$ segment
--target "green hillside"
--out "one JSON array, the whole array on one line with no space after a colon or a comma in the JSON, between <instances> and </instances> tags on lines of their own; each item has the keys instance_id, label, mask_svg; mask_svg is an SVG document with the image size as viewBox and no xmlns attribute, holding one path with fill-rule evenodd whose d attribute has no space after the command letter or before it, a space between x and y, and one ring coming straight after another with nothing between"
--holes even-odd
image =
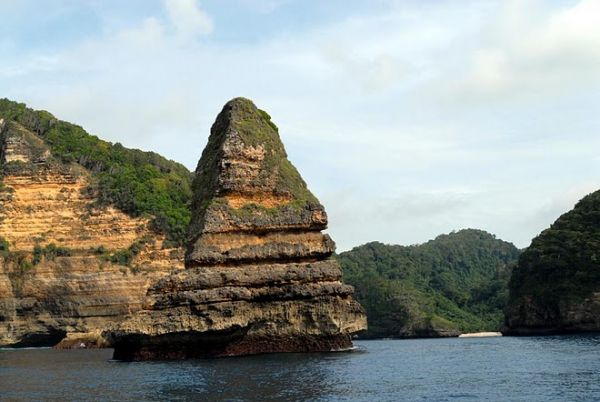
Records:
<instances>
[{"instance_id":1,"label":"green hillside","mask_svg":"<svg viewBox=\"0 0 600 402\"><path fill-rule=\"evenodd\" d=\"M151 216L154 229L165 234L170 241L177 244L183 244L191 214L189 205L191 200L191 174L183 165L169 160L155 153L126 148L118 143L113 144L88 133L81 127L58 119L46 111L36 111L28 108L23 104L0 98L0 118L15 122L40 137L50 149L54 158L65 164L78 163L91 173L93 182L89 189L97 198L100 204L113 205L131 216Z\"/></svg>"},{"instance_id":2,"label":"green hillside","mask_svg":"<svg viewBox=\"0 0 600 402\"><path fill-rule=\"evenodd\" d=\"M572 210L562 215L547 229L534 238L530 246L521 256L517 267L514 271L510 283L510 298L507 313L507 326L512 329L528 329L535 330L568 328L570 331L598 329L599 313L593 302L585 300L600 291L600 190L586 196L578 202Z\"/></svg>"},{"instance_id":3,"label":"green hillside","mask_svg":"<svg viewBox=\"0 0 600 402\"><path fill-rule=\"evenodd\" d=\"M519 257L519 250L512 244L498 239L485 231L467 229L440 236L424 244L410 246L386 245L376 242L366 244L340 254L338 258L343 268L344 280L355 287L357 300L366 308L370 327L365 337L407 337L448 335L453 333L492 330L497 330L502 326L504 308L506 304L511 267Z\"/></svg>"}]
</instances>

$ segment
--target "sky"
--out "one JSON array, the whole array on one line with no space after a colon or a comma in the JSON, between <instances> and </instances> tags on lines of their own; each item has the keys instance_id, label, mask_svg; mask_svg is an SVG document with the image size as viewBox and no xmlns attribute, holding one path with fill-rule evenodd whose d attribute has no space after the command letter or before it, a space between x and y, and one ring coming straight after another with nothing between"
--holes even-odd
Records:
<instances>
[{"instance_id":1,"label":"sky","mask_svg":"<svg viewBox=\"0 0 600 402\"><path fill-rule=\"evenodd\" d=\"M444 232L477 227L522 247L580 199L600 186L600 0L328 0L0 0L0 95L78 124L104 139L130 147L154 151L194 169L206 143L212 122L226 101L237 96L248 97L273 117L291 160L329 212L329 231L341 252L371 240L403 245L422 243Z\"/></svg>"}]
</instances>

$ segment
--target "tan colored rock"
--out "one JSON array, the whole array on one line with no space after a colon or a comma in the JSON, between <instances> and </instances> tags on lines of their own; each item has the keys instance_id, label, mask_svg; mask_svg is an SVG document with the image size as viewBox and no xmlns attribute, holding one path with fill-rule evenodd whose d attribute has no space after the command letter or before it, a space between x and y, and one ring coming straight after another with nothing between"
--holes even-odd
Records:
<instances>
[{"instance_id":1,"label":"tan colored rock","mask_svg":"<svg viewBox=\"0 0 600 402\"><path fill-rule=\"evenodd\" d=\"M336 247L330 237L320 232L328 225L324 209L288 160L276 127L265 112L259 110L248 99L238 98L226 104L212 128L210 138L197 167L194 188L193 214L186 257L186 270L167 276L150 289L144 309L106 333L115 346L115 359L141 359L239 355L272 352L328 351L351 348L351 334L366 329L366 317L360 305L352 299L353 288L342 283L340 267L331 257Z\"/></svg>"},{"instance_id":2,"label":"tan colored rock","mask_svg":"<svg viewBox=\"0 0 600 402\"><path fill-rule=\"evenodd\" d=\"M106 346L106 341L99 338L101 331L141 308L145 300L147 289L160 278L175 270L183 268L183 249L162 248L164 238L150 231L146 218L132 218L112 207L98 208L92 195L85 191L90 183L90 175L78 165L68 166L50 162L51 156L48 149L36 135L15 123L2 123L2 164L14 161L32 163L36 170L5 171L0 199L0 236L9 241L11 254L0 258L0 346L16 345L27 346L53 345L64 339L60 347L77 347L82 343L91 346ZM125 249L143 239L150 239L129 267L106 262L93 250L102 247L107 251ZM34 245L43 247L51 243L69 250L71 256L60 256L50 259L42 257L38 264L32 264Z\"/></svg>"}]
</instances>

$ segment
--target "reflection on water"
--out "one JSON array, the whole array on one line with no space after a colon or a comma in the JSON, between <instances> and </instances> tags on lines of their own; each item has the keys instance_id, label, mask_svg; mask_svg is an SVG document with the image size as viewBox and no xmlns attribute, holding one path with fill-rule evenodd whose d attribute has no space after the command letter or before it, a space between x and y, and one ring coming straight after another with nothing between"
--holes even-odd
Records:
<instances>
[{"instance_id":1,"label":"reflection on water","mask_svg":"<svg viewBox=\"0 0 600 402\"><path fill-rule=\"evenodd\" d=\"M240 358L154 362L119 362L111 360L112 350L75 350L29 349L25 350L0 350L0 400L25 399L38 400L42 399L115 400L267 400L311 401L329 398L336 393L330 384L335 384L334 367L351 354L356 354L361 352L350 352L331 354L292 354L252 356Z\"/></svg>"},{"instance_id":2,"label":"reflection on water","mask_svg":"<svg viewBox=\"0 0 600 402\"><path fill-rule=\"evenodd\" d=\"M252 357L161 363L171 374L169 380L160 379L157 384L157 393L153 397L159 400L178 398L186 399L190 394L189 384L194 383L193 393L196 397L208 400L278 400L303 400L312 401L322 399L335 391L330 387L332 374L331 367L326 363L333 355L319 354L304 355L298 354L272 356L250 356ZM117 363L137 365L147 363ZM184 370L184 378L178 378ZM335 354L336 359L345 357Z\"/></svg>"},{"instance_id":3,"label":"reflection on water","mask_svg":"<svg viewBox=\"0 0 600 402\"><path fill-rule=\"evenodd\" d=\"M541 338L464 338L358 342L361 351L330 354L286 354L204 360L123 363L111 361L111 350L85 350L63 351L48 349L20 350L0 350L0 400L112 400L116 401L143 400L312 401L392 401L403 400L476 401L480 400L529 401L600 400L600 336L557 336Z\"/></svg>"}]
</instances>

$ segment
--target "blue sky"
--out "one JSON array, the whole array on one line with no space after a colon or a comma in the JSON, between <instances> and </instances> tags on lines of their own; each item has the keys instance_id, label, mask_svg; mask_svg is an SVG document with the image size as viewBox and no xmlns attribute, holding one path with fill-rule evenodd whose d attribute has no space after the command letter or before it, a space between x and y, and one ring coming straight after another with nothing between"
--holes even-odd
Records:
<instances>
[{"instance_id":1,"label":"blue sky","mask_svg":"<svg viewBox=\"0 0 600 402\"><path fill-rule=\"evenodd\" d=\"M247 96L274 117L291 159L329 211L331 234L341 251L371 240L397 244L421 243L439 234L467 227L482 228L522 247L585 194L600 188L600 0L369 1L215 0L0 0L0 94L79 124L100 137L132 147L156 151L193 169L207 140L210 126L223 104L234 96Z\"/></svg>"}]
</instances>

